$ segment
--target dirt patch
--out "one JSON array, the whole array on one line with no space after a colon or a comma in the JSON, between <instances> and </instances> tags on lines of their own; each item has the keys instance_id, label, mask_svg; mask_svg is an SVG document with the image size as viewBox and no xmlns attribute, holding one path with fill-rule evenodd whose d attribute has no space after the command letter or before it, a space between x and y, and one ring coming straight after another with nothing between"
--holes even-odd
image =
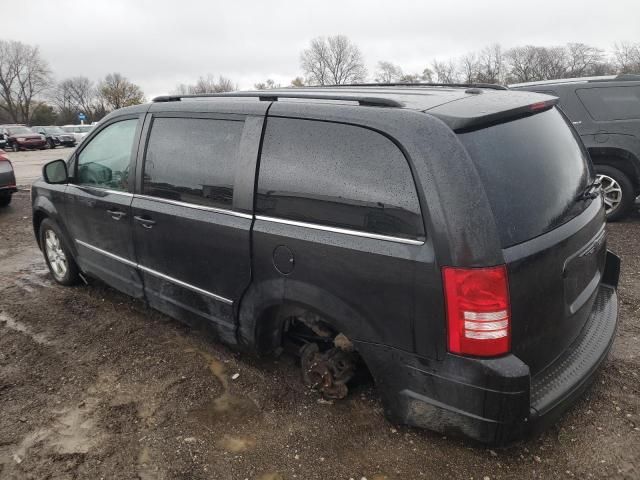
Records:
<instances>
[{"instance_id":1,"label":"dirt patch","mask_svg":"<svg viewBox=\"0 0 640 480\"><path fill-rule=\"evenodd\" d=\"M237 355L209 338L205 333L190 329L98 283L72 288L60 287L51 281L31 230L28 192L19 192L10 208L0 210L0 417L0 479L87 479L110 478L170 479L347 479L492 478L640 478L640 400L638 346L640 342L640 214L609 227L609 246L624 258L620 293L620 326L612 354L599 373L596 383L560 422L540 436L498 451L421 430L392 425L384 419L378 398L371 384L358 387L345 401L325 404L301 386L296 362L290 358L263 360Z\"/></svg>"}]
</instances>

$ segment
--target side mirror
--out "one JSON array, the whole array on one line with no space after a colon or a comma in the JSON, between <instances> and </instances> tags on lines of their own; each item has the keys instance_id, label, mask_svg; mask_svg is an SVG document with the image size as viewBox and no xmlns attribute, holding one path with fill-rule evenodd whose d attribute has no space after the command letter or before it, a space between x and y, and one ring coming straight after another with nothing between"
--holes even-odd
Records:
<instances>
[{"instance_id":1,"label":"side mirror","mask_svg":"<svg viewBox=\"0 0 640 480\"><path fill-rule=\"evenodd\" d=\"M44 165L42 170L44 179L45 182L49 184L64 184L68 183L68 176L67 165L65 161L61 159L57 159L59 160L54 160Z\"/></svg>"}]
</instances>

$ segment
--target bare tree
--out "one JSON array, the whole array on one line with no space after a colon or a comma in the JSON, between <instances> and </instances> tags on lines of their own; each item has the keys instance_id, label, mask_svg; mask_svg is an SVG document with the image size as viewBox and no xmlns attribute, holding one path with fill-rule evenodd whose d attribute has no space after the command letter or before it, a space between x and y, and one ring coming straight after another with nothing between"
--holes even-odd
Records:
<instances>
[{"instance_id":1,"label":"bare tree","mask_svg":"<svg viewBox=\"0 0 640 480\"><path fill-rule=\"evenodd\" d=\"M172 93L179 95L218 93L230 92L238 89L236 85L228 78L220 75L217 79L211 74L209 74L205 77L201 76L194 85L178 84Z\"/></svg>"},{"instance_id":2,"label":"bare tree","mask_svg":"<svg viewBox=\"0 0 640 480\"><path fill-rule=\"evenodd\" d=\"M257 90L264 90L277 88L281 88L281 84L276 84L274 80L272 79L268 79L264 82L262 82L254 84L254 88Z\"/></svg>"},{"instance_id":3,"label":"bare tree","mask_svg":"<svg viewBox=\"0 0 640 480\"><path fill-rule=\"evenodd\" d=\"M615 66L619 73L640 73L640 43L619 42L614 45L614 56Z\"/></svg>"},{"instance_id":4,"label":"bare tree","mask_svg":"<svg viewBox=\"0 0 640 480\"><path fill-rule=\"evenodd\" d=\"M291 86L294 87L304 87L305 85L304 79L303 78L298 76L291 81Z\"/></svg>"},{"instance_id":5,"label":"bare tree","mask_svg":"<svg viewBox=\"0 0 640 480\"><path fill-rule=\"evenodd\" d=\"M57 108L59 118L66 122L74 121L76 115L81 112L85 114L89 122L98 120L106 114L106 110L98 98L98 92L93 82L86 77L72 77L64 80L58 83L50 96L52 101Z\"/></svg>"},{"instance_id":6,"label":"bare tree","mask_svg":"<svg viewBox=\"0 0 640 480\"><path fill-rule=\"evenodd\" d=\"M99 98L107 108L115 110L124 107L139 104L144 102L144 94L139 86L131 82L125 77L118 73L113 73L107 75L103 81L98 85L98 92Z\"/></svg>"},{"instance_id":7,"label":"bare tree","mask_svg":"<svg viewBox=\"0 0 640 480\"><path fill-rule=\"evenodd\" d=\"M441 61L434 60L432 63L432 67L435 77L436 82L441 83L458 83L457 68L453 60Z\"/></svg>"},{"instance_id":8,"label":"bare tree","mask_svg":"<svg viewBox=\"0 0 640 480\"><path fill-rule=\"evenodd\" d=\"M516 47L511 49L506 52L505 57L507 63L507 67L509 71L508 76L508 82L513 83L518 83L542 80L539 65L539 52L540 48L534 46L528 45L526 46Z\"/></svg>"},{"instance_id":9,"label":"bare tree","mask_svg":"<svg viewBox=\"0 0 640 480\"><path fill-rule=\"evenodd\" d=\"M399 77L397 81L401 83L420 83L423 79L423 78L420 74L414 73L412 74L404 74L400 77Z\"/></svg>"},{"instance_id":10,"label":"bare tree","mask_svg":"<svg viewBox=\"0 0 640 480\"><path fill-rule=\"evenodd\" d=\"M309 83L317 85L345 84L361 82L365 80L367 74L362 55L358 47L354 44L344 35L337 35L326 38L319 37L312 40L309 48L304 50L301 55L301 65Z\"/></svg>"},{"instance_id":11,"label":"bare tree","mask_svg":"<svg viewBox=\"0 0 640 480\"><path fill-rule=\"evenodd\" d=\"M592 75L598 66L603 62L604 58L603 50L581 43L568 43L566 46L566 57L567 63L565 75L568 77L578 77Z\"/></svg>"},{"instance_id":12,"label":"bare tree","mask_svg":"<svg viewBox=\"0 0 640 480\"><path fill-rule=\"evenodd\" d=\"M195 85L191 86L190 90L192 94L222 93L237 90L237 86L228 78L220 75L217 80L210 74L206 77L200 77Z\"/></svg>"},{"instance_id":13,"label":"bare tree","mask_svg":"<svg viewBox=\"0 0 640 480\"><path fill-rule=\"evenodd\" d=\"M474 81L482 83L488 83L499 84L505 82L505 61L501 46L498 44L493 44L493 45L486 47L479 52L477 62L477 68Z\"/></svg>"},{"instance_id":14,"label":"bare tree","mask_svg":"<svg viewBox=\"0 0 640 480\"><path fill-rule=\"evenodd\" d=\"M462 79L462 81L468 83L472 83L477 82L479 68L477 54L474 52L469 52L461 57L460 62L460 68L459 68Z\"/></svg>"},{"instance_id":15,"label":"bare tree","mask_svg":"<svg viewBox=\"0 0 640 480\"><path fill-rule=\"evenodd\" d=\"M387 61L378 61L377 68L375 74L375 81L379 83L391 83L398 82L403 76L402 70L399 66Z\"/></svg>"},{"instance_id":16,"label":"bare tree","mask_svg":"<svg viewBox=\"0 0 640 480\"><path fill-rule=\"evenodd\" d=\"M50 71L47 63L41 56L38 48L16 41L8 41L0 40L0 108L5 111L12 120L17 123L24 122L29 122L32 112L32 107L35 98L46 90L52 83Z\"/></svg>"}]
</instances>

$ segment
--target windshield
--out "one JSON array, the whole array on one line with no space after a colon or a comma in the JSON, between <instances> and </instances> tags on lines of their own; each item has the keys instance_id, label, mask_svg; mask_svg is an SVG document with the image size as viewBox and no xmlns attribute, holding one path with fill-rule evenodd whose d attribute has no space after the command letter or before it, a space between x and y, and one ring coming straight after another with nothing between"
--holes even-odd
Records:
<instances>
[{"instance_id":1,"label":"windshield","mask_svg":"<svg viewBox=\"0 0 640 480\"><path fill-rule=\"evenodd\" d=\"M503 248L526 241L551 230L570 220L583 211L591 200L581 195L593 177L587 155L578 137L558 110L553 109L514 121L458 135L475 164L483 183L496 220Z\"/></svg>"},{"instance_id":2,"label":"windshield","mask_svg":"<svg viewBox=\"0 0 640 480\"><path fill-rule=\"evenodd\" d=\"M19 126L15 127L7 127L7 131L8 131L10 135L31 134L35 133L34 132L28 128L23 126Z\"/></svg>"},{"instance_id":3,"label":"windshield","mask_svg":"<svg viewBox=\"0 0 640 480\"><path fill-rule=\"evenodd\" d=\"M45 127L44 129L46 133L51 134L59 134L66 133L59 127Z\"/></svg>"}]
</instances>

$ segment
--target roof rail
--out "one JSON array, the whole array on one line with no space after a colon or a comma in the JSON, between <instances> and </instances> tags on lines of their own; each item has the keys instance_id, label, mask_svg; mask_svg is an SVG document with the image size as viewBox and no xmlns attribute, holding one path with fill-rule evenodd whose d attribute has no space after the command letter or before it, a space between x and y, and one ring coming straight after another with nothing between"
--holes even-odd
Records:
<instances>
[{"instance_id":1,"label":"roof rail","mask_svg":"<svg viewBox=\"0 0 640 480\"><path fill-rule=\"evenodd\" d=\"M214 93L198 94L176 95L166 95L153 98L152 102L167 102L180 101L185 98L257 98L261 101L277 101L282 98L293 99L335 100L357 102L362 106L402 107L403 104L395 100L386 98L359 96L333 95L327 95L307 93L270 92L258 91L254 92L236 92Z\"/></svg>"},{"instance_id":2,"label":"roof rail","mask_svg":"<svg viewBox=\"0 0 640 480\"><path fill-rule=\"evenodd\" d=\"M372 87L376 86L383 87L396 86L419 87L443 87L466 88L481 88L499 90L508 90L508 87L502 85L489 83L445 83L423 82L414 83L410 82L395 82L393 83L360 83L335 85L313 86L298 87L301 88L322 88L353 87Z\"/></svg>"}]
</instances>

